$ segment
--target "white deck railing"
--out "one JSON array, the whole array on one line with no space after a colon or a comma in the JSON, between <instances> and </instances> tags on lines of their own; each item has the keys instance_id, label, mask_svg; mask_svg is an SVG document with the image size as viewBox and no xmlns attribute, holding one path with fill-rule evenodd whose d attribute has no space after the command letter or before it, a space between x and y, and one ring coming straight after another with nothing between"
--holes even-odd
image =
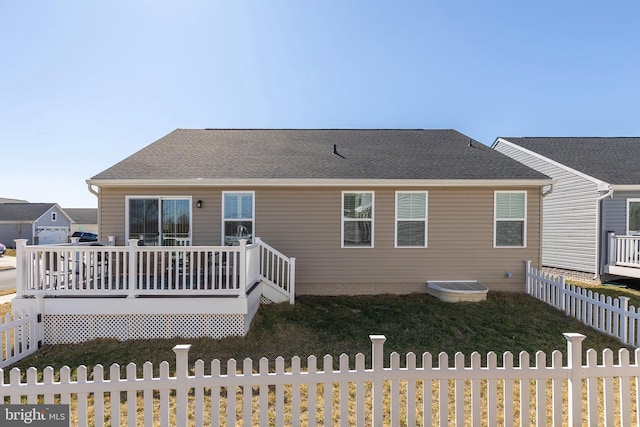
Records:
<instances>
[{"instance_id":1,"label":"white deck railing","mask_svg":"<svg viewBox=\"0 0 640 427\"><path fill-rule=\"evenodd\" d=\"M107 369L98 364L91 372L84 366L77 367L75 376L67 366L56 372L50 367L41 372L29 367L25 374L17 368L11 369L8 382L0 382L0 399L14 403L70 404L71 416L79 426L130 425L212 425L326 425L387 426L411 425L546 425L563 426L638 425L640 396L637 392L640 350L635 351L632 364L628 349L620 349L616 354L608 348L600 355L590 348L583 359L582 341L585 335L566 333L566 359L558 349L549 355L539 351L534 354L506 352L500 357L492 351L483 356L476 352L467 357L459 352L455 356L409 353L403 358L395 351L385 358L384 335L371 335L371 360L368 368L362 353L350 357L343 353L336 362L330 354L321 358L313 355L304 360L296 356L286 363L284 358L236 361L232 358L225 363L215 360L209 363L199 360L191 367L188 361L189 345L174 346L176 371L173 377L167 360L159 364L159 369L149 362L140 367L130 363L123 377L124 368L116 364Z\"/></svg>"},{"instance_id":2,"label":"white deck railing","mask_svg":"<svg viewBox=\"0 0 640 427\"><path fill-rule=\"evenodd\" d=\"M17 241L17 297L34 296L72 296L95 297L125 296L132 298L145 295L150 296L245 296L248 290L265 275L265 281L288 292L294 292L294 262L256 238L256 243L248 245L245 239L241 241L239 246L138 246L138 239L131 239L128 246L98 246L76 245L27 246L24 241ZM276 264L271 264L274 259L278 260Z\"/></svg>"},{"instance_id":3,"label":"white deck railing","mask_svg":"<svg viewBox=\"0 0 640 427\"><path fill-rule=\"evenodd\" d=\"M609 249L608 264L614 266L640 268L640 236L616 236L615 233L608 233L608 245Z\"/></svg>"}]
</instances>

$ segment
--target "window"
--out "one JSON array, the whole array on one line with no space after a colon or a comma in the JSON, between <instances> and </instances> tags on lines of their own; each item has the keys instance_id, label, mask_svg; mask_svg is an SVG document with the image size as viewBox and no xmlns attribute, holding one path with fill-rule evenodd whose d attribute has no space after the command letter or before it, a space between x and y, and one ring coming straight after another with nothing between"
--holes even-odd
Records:
<instances>
[{"instance_id":1,"label":"window","mask_svg":"<svg viewBox=\"0 0 640 427\"><path fill-rule=\"evenodd\" d=\"M521 191L496 191L494 197L494 219L494 247L526 247L526 242L525 238L526 234L526 193Z\"/></svg>"},{"instance_id":2,"label":"window","mask_svg":"<svg viewBox=\"0 0 640 427\"><path fill-rule=\"evenodd\" d=\"M427 192L396 192L396 247L427 247L427 225L426 221L427 217Z\"/></svg>"},{"instance_id":3,"label":"window","mask_svg":"<svg viewBox=\"0 0 640 427\"><path fill-rule=\"evenodd\" d=\"M51 220L52 222L56 222L57 220L57 212L52 212L51 215Z\"/></svg>"},{"instance_id":4,"label":"window","mask_svg":"<svg viewBox=\"0 0 640 427\"><path fill-rule=\"evenodd\" d=\"M370 192L342 192L342 247L373 247L373 209L374 193Z\"/></svg>"},{"instance_id":5,"label":"window","mask_svg":"<svg viewBox=\"0 0 640 427\"><path fill-rule=\"evenodd\" d=\"M127 237L140 239L145 245L152 246L160 245L169 246L185 246L191 244L191 200L187 198L161 197L129 197L127 207L128 226Z\"/></svg>"},{"instance_id":6,"label":"window","mask_svg":"<svg viewBox=\"0 0 640 427\"><path fill-rule=\"evenodd\" d=\"M627 235L636 236L640 236L640 199L627 199Z\"/></svg>"},{"instance_id":7,"label":"window","mask_svg":"<svg viewBox=\"0 0 640 427\"><path fill-rule=\"evenodd\" d=\"M227 245L237 245L241 239L245 239L249 242L253 241L254 225L254 192L223 192L223 217L222 232L223 240L222 244Z\"/></svg>"}]
</instances>

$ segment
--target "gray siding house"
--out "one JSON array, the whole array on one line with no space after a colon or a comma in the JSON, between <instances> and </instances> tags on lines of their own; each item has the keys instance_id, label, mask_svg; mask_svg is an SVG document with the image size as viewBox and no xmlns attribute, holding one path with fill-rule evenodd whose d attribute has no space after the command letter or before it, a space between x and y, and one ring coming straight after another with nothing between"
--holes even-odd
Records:
<instances>
[{"instance_id":1,"label":"gray siding house","mask_svg":"<svg viewBox=\"0 0 640 427\"><path fill-rule=\"evenodd\" d=\"M543 204L542 266L594 274L594 279L604 275L640 277L640 248L638 240L640 227L640 138L530 137L500 137L493 143L494 149L554 179L553 188L546 188Z\"/></svg>"},{"instance_id":2,"label":"gray siding house","mask_svg":"<svg viewBox=\"0 0 640 427\"><path fill-rule=\"evenodd\" d=\"M71 230L72 219L61 207L54 203L0 203L0 241L9 247L14 247L14 239L27 239L30 244L52 244L67 243Z\"/></svg>"}]
</instances>

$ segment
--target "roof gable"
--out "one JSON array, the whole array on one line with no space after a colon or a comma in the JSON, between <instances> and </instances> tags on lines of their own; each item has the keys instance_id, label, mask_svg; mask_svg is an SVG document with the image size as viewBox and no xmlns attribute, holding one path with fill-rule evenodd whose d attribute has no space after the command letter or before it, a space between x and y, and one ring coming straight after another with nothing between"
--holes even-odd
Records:
<instances>
[{"instance_id":1,"label":"roof gable","mask_svg":"<svg viewBox=\"0 0 640 427\"><path fill-rule=\"evenodd\" d=\"M91 180L117 180L280 179L354 179L385 180L389 179L422 180L549 179L544 175L525 166L454 130L346 130L334 129L312 130L244 129L215 129L193 130L178 129L95 176Z\"/></svg>"},{"instance_id":2,"label":"roof gable","mask_svg":"<svg viewBox=\"0 0 640 427\"><path fill-rule=\"evenodd\" d=\"M640 185L640 138L630 137L500 137L502 139L594 178L612 185Z\"/></svg>"}]
</instances>

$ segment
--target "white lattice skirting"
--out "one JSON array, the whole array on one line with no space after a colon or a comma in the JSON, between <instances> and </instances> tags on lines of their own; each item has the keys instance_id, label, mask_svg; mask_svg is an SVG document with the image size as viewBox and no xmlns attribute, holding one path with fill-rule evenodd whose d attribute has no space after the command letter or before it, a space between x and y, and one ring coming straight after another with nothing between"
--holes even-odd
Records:
<instances>
[{"instance_id":1,"label":"white lattice skirting","mask_svg":"<svg viewBox=\"0 0 640 427\"><path fill-rule=\"evenodd\" d=\"M44 315L44 343L49 344L78 343L98 338L114 338L122 341L132 339L172 338L176 337L193 338L199 337L222 338L228 336L242 336L248 332L248 323L245 315L239 314L171 314L159 315L141 314L131 315L122 314L118 315Z\"/></svg>"}]
</instances>

